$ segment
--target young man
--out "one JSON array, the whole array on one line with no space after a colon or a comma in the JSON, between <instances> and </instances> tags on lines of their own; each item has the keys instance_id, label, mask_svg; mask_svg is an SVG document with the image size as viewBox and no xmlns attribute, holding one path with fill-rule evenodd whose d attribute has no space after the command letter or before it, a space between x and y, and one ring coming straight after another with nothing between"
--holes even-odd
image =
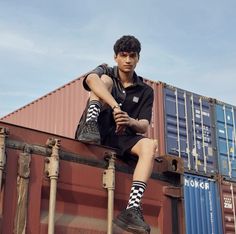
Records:
<instances>
[{"instance_id":1,"label":"young man","mask_svg":"<svg viewBox=\"0 0 236 234\"><path fill-rule=\"evenodd\" d=\"M85 76L83 83L85 89L91 92L88 104L84 112L76 133L76 139L87 142L100 143L120 150L120 155L126 156L131 153L139 158L133 176L133 182L127 208L118 215L114 223L125 230L137 233L150 233L150 227L144 220L142 215L140 203L145 190L147 181L151 174L157 148L157 142L142 135L147 131L151 118L153 102L153 89L142 81L144 80L135 73L134 69L139 61L141 46L140 42L133 36L124 36L117 40L114 46L114 56L117 66L112 68L104 64L99 66Z\"/></svg>"}]
</instances>

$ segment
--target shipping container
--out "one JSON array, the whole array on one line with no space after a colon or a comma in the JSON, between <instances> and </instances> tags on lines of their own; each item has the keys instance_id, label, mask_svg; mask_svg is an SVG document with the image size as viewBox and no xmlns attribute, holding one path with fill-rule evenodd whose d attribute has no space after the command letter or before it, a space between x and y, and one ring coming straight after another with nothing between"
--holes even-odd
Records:
<instances>
[{"instance_id":1,"label":"shipping container","mask_svg":"<svg viewBox=\"0 0 236 234\"><path fill-rule=\"evenodd\" d=\"M83 77L76 79L65 85L51 92L21 108L1 118L2 121L22 126L55 134L73 138L75 134L75 130L85 107L89 94L90 93L83 89L82 78Z\"/></svg>"},{"instance_id":2,"label":"shipping container","mask_svg":"<svg viewBox=\"0 0 236 234\"><path fill-rule=\"evenodd\" d=\"M70 138L11 124L0 122L0 137L1 149L0 153L2 157L6 154L6 163L3 164L4 170L1 189L0 210L0 223L1 233L7 234L16 233L24 233L42 234L47 233L53 222L56 234L72 234L76 233L91 234L107 234L108 222L108 201L109 187L105 185L110 182L106 180L106 175L110 174L107 158L115 160L115 178L110 185L115 185L114 196L114 216L126 207L132 181L133 166L112 157L116 155L115 150L107 147L90 144L85 144ZM169 171L168 176L156 170L158 166L154 165L154 170L143 199L143 208L145 220L151 225L152 234L184 234L184 216L181 187L181 174ZM126 233L113 226L113 233L119 234ZM54 206L51 199L53 187L56 191ZM183 167L178 169L183 172ZM55 218L50 218L53 213ZM159 165L163 162L155 162Z\"/></svg>"},{"instance_id":3,"label":"shipping container","mask_svg":"<svg viewBox=\"0 0 236 234\"><path fill-rule=\"evenodd\" d=\"M221 198L221 202L223 221L223 226L224 234L229 234L236 233L236 183L231 181L227 181L223 179L223 176L221 179L220 188Z\"/></svg>"},{"instance_id":4,"label":"shipping container","mask_svg":"<svg viewBox=\"0 0 236 234\"><path fill-rule=\"evenodd\" d=\"M217 173L217 156L215 150L215 141L213 135L214 132L212 120L212 104L210 99L178 88L167 85L161 82L156 82L145 79L143 80L152 87L154 91L154 104L152 120L146 136L159 140L159 153L162 155L168 154L183 158L186 172L188 172L210 176ZM85 91L82 85L83 76L48 94L24 107L2 118L2 121L15 124L72 138L74 137L76 127L78 123L83 110L84 110L89 93Z\"/></svg>"},{"instance_id":5,"label":"shipping container","mask_svg":"<svg viewBox=\"0 0 236 234\"><path fill-rule=\"evenodd\" d=\"M218 153L219 173L227 179L236 181L236 124L236 107L234 106L217 101L215 107L216 130L216 134Z\"/></svg>"},{"instance_id":6,"label":"shipping container","mask_svg":"<svg viewBox=\"0 0 236 234\"><path fill-rule=\"evenodd\" d=\"M166 150L166 154L175 155L184 159L186 172L188 172L210 176L217 173L217 155L215 151L215 145L213 121L213 103L209 98L171 86L167 85L164 88L164 116L165 128Z\"/></svg>"},{"instance_id":7,"label":"shipping container","mask_svg":"<svg viewBox=\"0 0 236 234\"><path fill-rule=\"evenodd\" d=\"M223 234L220 200L219 190L219 186L216 180L206 177L190 174L184 173L184 196L185 212L186 234Z\"/></svg>"}]
</instances>

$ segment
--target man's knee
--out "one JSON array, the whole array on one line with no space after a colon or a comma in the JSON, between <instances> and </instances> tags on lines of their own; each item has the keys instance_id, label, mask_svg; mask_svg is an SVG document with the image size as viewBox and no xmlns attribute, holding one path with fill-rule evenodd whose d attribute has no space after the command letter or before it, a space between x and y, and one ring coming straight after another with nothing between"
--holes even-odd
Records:
<instances>
[{"instance_id":1,"label":"man's knee","mask_svg":"<svg viewBox=\"0 0 236 234\"><path fill-rule=\"evenodd\" d=\"M142 156L142 155L146 157L148 156L153 159L155 159L157 152L158 148L158 144L157 140L154 139L144 138L137 143L137 147L134 147L134 151L137 151L135 152L138 156Z\"/></svg>"},{"instance_id":2,"label":"man's knee","mask_svg":"<svg viewBox=\"0 0 236 234\"><path fill-rule=\"evenodd\" d=\"M113 82L111 78L112 77L108 77L110 76L104 74L104 75L101 76L101 79L109 91L111 92L113 86Z\"/></svg>"}]
</instances>

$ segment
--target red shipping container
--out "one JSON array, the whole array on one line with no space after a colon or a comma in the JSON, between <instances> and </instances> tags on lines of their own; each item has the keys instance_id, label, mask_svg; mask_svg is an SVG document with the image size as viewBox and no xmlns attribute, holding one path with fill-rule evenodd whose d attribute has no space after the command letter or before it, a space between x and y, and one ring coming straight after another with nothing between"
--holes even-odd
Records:
<instances>
[{"instance_id":1,"label":"red shipping container","mask_svg":"<svg viewBox=\"0 0 236 234\"><path fill-rule=\"evenodd\" d=\"M223 224L224 234L227 234L236 233L236 183L234 182L224 180L223 178L224 177L220 178L220 188L221 202L222 210Z\"/></svg>"},{"instance_id":2,"label":"red shipping container","mask_svg":"<svg viewBox=\"0 0 236 234\"><path fill-rule=\"evenodd\" d=\"M7 159L4 178L2 185L0 205L1 216L1 229L4 234L12 233L16 226L16 215L19 208L17 196L22 193L17 190L17 182L19 167L17 162L20 154L28 148L31 159L27 198L27 202L25 206L26 220L26 233L42 234L47 233L48 224L49 180L45 172L45 159L48 158L48 149L45 144L49 138L57 138L61 141L59 176L57 188L55 222L55 233L60 234L84 233L105 234L107 226L107 191L103 188L102 181L102 176L107 163L104 159L104 155L108 153L115 153L113 149L81 143L75 140L31 129L0 122L0 126L9 129L9 134L5 143ZM179 189L180 183L180 177L178 174L168 177L163 174L158 174L154 166L154 171L148 185L143 201L144 215L147 222L151 224L153 234L161 234L184 233L184 221L182 197ZM117 159L116 164L115 205L114 210L116 216L121 209L126 207L132 181L132 168ZM115 228L113 233L124 233Z\"/></svg>"}]
</instances>

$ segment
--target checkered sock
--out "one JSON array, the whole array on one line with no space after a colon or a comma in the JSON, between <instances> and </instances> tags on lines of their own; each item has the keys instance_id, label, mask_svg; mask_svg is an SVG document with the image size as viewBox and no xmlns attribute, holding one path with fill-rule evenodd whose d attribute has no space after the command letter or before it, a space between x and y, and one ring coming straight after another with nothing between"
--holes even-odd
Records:
<instances>
[{"instance_id":1,"label":"checkered sock","mask_svg":"<svg viewBox=\"0 0 236 234\"><path fill-rule=\"evenodd\" d=\"M100 102L96 100L93 100L89 102L89 105L87 111L86 122L89 121L95 121L97 122L98 117L100 113L101 109L102 106Z\"/></svg>"},{"instance_id":2,"label":"checkered sock","mask_svg":"<svg viewBox=\"0 0 236 234\"><path fill-rule=\"evenodd\" d=\"M131 186L131 191L128 204L126 209L128 209L132 207L138 207L140 206L140 202L147 185L146 184L145 182L139 181L133 181L132 188Z\"/></svg>"}]
</instances>

